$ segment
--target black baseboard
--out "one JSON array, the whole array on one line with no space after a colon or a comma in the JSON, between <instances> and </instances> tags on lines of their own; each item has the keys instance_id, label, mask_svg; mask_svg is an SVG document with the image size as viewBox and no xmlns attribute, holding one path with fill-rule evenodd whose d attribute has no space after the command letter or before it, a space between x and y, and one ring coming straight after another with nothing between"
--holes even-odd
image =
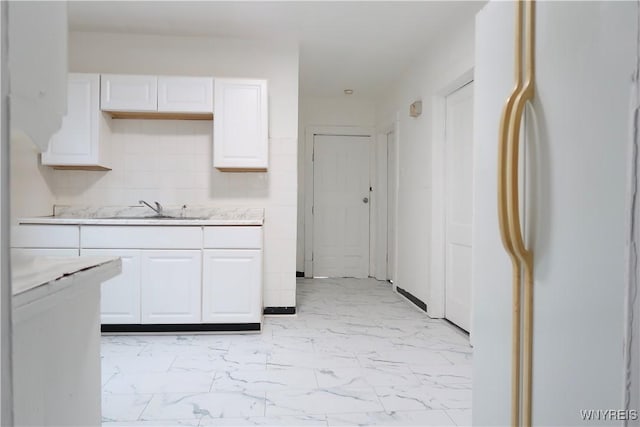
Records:
<instances>
[{"instance_id":1,"label":"black baseboard","mask_svg":"<svg viewBox=\"0 0 640 427\"><path fill-rule=\"evenodd\" d=\"M296 307L294 306L292 307L265 307L263 313L266 315L291 315L296 314Z\"/></svg>"},{"instance_id":2,"label":"black baseboard","mask_svg":"<svg viewBox=\"0 0 640 427\"><path fill-rule=\"evenodd\" d=\"M305 276L304 277L304 272L302 272L296 271L296 277L299 278L304 278Z\"/></svg>"},{"instance_id":3,"label":"black baseboard","mask_svg":"<svg viewBox=\"0 0 640 427\"><path fill-rule=\"evenodd\" d=\"M222 324L105 324L101 325L101 331L110 333L163 332L233 332L256 331L261 331L261 323L249 323L245 324L235 323L224 323Z\"/></svg>"},{"instance_id":4,"label":"black baseboard","mask_svg":"<svg viewBox=\"0 0 640 427\"><path fill-rule=\"evenodd\" d=\"M427 305L421 300L407 291L399 287L396 287L396 290L402 295L422 310L426 312L427 310Z\"/></svg>"}]
</instances>

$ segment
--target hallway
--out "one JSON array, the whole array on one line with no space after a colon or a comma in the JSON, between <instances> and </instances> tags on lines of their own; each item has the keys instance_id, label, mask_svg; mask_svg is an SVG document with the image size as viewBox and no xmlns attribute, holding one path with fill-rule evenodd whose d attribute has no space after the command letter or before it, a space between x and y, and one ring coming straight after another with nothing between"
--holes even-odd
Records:
<instances>
[{"instance_id":1,"label":"hallway","mask_svg":"<svg viewBox=\"0 0 640 427\"><path fill-rule=\"evenodd\" d=\"M173 425L202 426L284 425L307 426L361 425L412 426L441 425L471 425L471 348L466 336L442 320L432 320L393 291L388 283L369 279L298 279L298 314L294 317L265 317L263 333L254 335L103 336L103 426Z\"/></svg>"}]
</instances>

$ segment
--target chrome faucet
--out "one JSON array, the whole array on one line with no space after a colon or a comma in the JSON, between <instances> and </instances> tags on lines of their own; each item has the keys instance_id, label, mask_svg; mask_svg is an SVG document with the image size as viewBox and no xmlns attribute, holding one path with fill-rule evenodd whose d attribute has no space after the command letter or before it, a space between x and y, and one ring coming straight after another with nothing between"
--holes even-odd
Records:
<instances>
[{"instance_id":1,"label":"chrome faucet","mask_svg":"<svg viewBox=\"0 0 640 427\"><path fill-rule=\"evenodd\" d=\"M158 202L156 201L154 202L156 206L157 207L154 207L145 201L143 200L139 200L139 203L145 205L154 211L158 216L162 216L163 214L163 209L162 205Z\"/></svg>"}]
</instances>

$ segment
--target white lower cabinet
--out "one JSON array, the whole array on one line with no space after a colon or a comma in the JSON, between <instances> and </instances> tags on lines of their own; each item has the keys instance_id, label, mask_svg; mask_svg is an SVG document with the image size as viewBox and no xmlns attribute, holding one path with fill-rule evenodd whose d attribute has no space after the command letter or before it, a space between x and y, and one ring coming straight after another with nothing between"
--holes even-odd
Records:
<instances>
[{"instance_id":1,"label":"white lower cabinet","mask_svg":"<svg viewBox=\"0 0 640 427\"><path fill-rule=\"evenodd\" d=\"M203 323L261 323L262 311L262 295L261 288L262 266L262 255L260 250L219 249L219 250L203 250L202 311Z\"/></svg>"},{"instance_id":2,"label":"white lower cabinet","mask_svg":"<svg viewBox=\"0 0 640 427\"><path fill-rule=\"evenodd\" d=\"M262 324L262 283L263 277L262 227L244 226L173 226L35 225L21 225L12 229L12 253L45 256L112 256L122 258L122 273L101 285L101 324L121 325L204 324Z\"/></svg>"},{"instance_id":3,"label":"white lower cabinet","mask_svg":"<svg viewBox=\"0 0 640 427\"><path fill-rule=\"evenodd\" d=\"M201 250L158 250L152 251L144 250L141 257L141 297L143 302L142 309L142 324L166 324L201 323Z\"/></svg>"},{"instance_id":4,"label":"white lower cabinet","mask_svg":"<svg viewBox=\"0 0 640 427\"><path fill-rule=\"evenodd\" d=\"M140 278L141 274L141 251L137 250L102 249L82 249L82 256L116 256L122 259L122 270L121 274L101 284L101 320L103 324L137 324L141 322Z\"/></svg>"}]
</instances>

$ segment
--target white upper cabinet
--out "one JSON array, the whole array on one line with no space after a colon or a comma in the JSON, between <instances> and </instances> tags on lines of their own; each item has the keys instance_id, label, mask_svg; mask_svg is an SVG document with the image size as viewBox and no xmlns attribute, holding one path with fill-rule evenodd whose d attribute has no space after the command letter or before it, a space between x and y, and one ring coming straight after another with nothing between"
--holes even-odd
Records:
<instances>
[{"instance_id":1,"label":"white upper cabinet","mask_svg":"<svg viewBox=\"0 0 640 427\"><path fill-rule=\"evenodd\" d=\"M268 167L268 104L267 81L263 80L216 78L214 86L214 101L215 105L213 165L220 170L239 171L265 171Z\"/></svg>"},{"instance_id":2,"label":"white upper cabinet","mask_svg":"<svg viewBox=\"0 0 640 427\"><path fill-rule=\"evenodd\" d=\"M158 76L138 75L125 75L103 74L101 85L101 109L107 111L144 112L156 112L158 108L157 90Z\"/></svg>"},{"instance_id":3,"label":"white upper cabinet","mask_svg":"<svg viewBox=\"0 0 640 427\"><path fill-rule=\"evenodd\" d=\"M60 130L52 136L47 150L42 155L42 164L52 166L56 168L70 168L104 170L109 170L105 134L108 130L108 122L109 118L104 116L100 109L100 76L96 74L69 74L67 98L68 110L64 117Z\"/></svg>"},{"instance_id":4,"label":"white upper cabinet","mask_svg":"<svg viewBox=\"0 0 640 427\"><path fill-rule=\"evenodd\" d=\"M204 113L213 113L213 78L209 77L182 77L158 76L158 112L168 112L172 113L181 112Z\"/></svg>"}]
</instances>

